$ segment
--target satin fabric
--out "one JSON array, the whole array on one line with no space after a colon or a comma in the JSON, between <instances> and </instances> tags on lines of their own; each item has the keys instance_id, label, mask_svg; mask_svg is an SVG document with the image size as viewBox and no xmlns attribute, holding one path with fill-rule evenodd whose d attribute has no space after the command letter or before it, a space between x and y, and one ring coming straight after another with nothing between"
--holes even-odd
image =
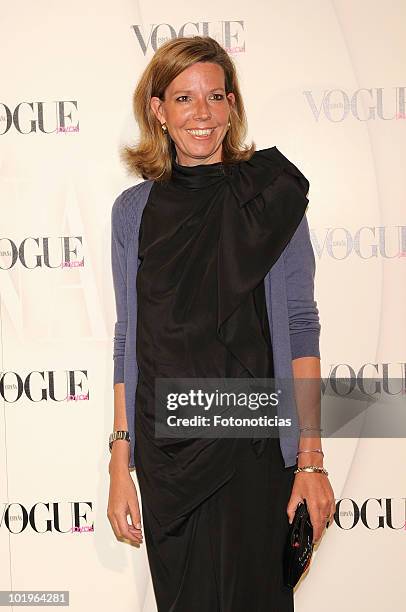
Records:
<instances>
[{"instance_id":1,"label":"satin fabric","mask_svg":"<svg viewBox=\"0 0 406 612\"><path fill-rule=\"evenodd\" d=\"M173 162L172 178L164 183L154 183L142 215L139 236L139 266L137 274L137 361L139 369L135 413L135 462L140 489L146 543L158 612L244 612L249 608L258 612L293 612L293 592L282 584L282 552L288 528L286 509L293 481L293 468L285 468L278 439L164 439L154 437L154 377L243 377L273 377L273 353L264 290L264 277L290 240L305 211L307 180L275 147L256 152L250 161L229 165L219 163L186 167Z\"/></svg>"},{"instance_id":2,"label":"satin fabric","mask_svg":"<svg viewBox=\"0 0 406 612\"><path fill-rule=\"evenodd\" d=\"M135 466L145 506L166 534L175 534L199 505L229 480L235 474L237 439L172 439L154 438L154 377L273 377L272 349L265 303L263 279L291 238L305 211L305 198L308 187L307 179L275 148L255 152L249 161L228 165L219 163L189 167L177 164L173 158L173 174L169 181L154 183L142 217L139 236L139 257L141 261L137 275L137 359L139 374L136 396L135 433ZM265 450L267 440L252 439L252 450L259 455Z\"/></svg>"},{"instance_id":3,"label":"satin fabric","mask_svg":"<svg viewBox=\"0 0 406 612\"><path fill-rule=\"evenodd\" d=\"M237 442L235 458L236 471L232 478L200 504L189 516L180 529L168 536L143 502L143 524L152 579L158 612L294 612L294 590L284 585L282 556L289 528L286 510L294 479L294 466L285 468L278 438L269 438L266 442L264 452L259 455L254 453L249 438L240 438Z\"/></svg>"}]
</instances>

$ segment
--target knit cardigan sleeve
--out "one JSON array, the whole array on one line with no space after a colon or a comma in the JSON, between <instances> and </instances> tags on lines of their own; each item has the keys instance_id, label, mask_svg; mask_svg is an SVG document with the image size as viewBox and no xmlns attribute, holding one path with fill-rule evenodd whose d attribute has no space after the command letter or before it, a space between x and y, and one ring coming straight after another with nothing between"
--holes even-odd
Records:
<instances>
[{"instance_id":1,"label":"knit cardigan sleeve","mask_svg":"<svg viewBox=\"0 0 406 612\"><path fill-rule=\"evenodd\" d=\"M315 258L310 236L306 212L286 249L284 255L290 336L292 359L307 356L315 356L320 358L319 340L321 327L319 319L319 311L314 296Z\"/></svg>"},{"instance_id":2,"label":"knit cardigan sleeve","mask_svg":"<svg viewBox=\"0 0 406 612\"><path fill-rule=\"evenodd\" d=\"M127 284L126 280L127 274L126 255L127 239L125 227L123 200L123 193L117 197L112 207L111 218L111 258L113 282L115 296L116 312L117 316L114 328L113 359L114 361L113 385L120 382L124 382L124 364L127 322L128 318L127 305Z\"/></svg>"}]
</instances>

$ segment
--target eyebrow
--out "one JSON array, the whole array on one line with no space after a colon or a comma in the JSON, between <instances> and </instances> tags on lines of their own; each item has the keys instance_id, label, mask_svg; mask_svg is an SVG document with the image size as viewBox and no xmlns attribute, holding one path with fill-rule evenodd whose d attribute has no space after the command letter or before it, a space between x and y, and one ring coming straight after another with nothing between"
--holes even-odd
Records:
<instances>
[{"instance_id":1,"label":"eyebrow","mask_svg":"<svg viewBox=\"0 0 406 612\"><path fill-rule=\"evenodd\" d=\"M193 93L193 90L183 89L182 90L178 90L173 93L173 95L176 95L180 93ZM221 90L221 91L225 92L225 89L222 87L218 87L210 90L209 93L213 93L212 92Z\"/></svg>"}]
</instances>

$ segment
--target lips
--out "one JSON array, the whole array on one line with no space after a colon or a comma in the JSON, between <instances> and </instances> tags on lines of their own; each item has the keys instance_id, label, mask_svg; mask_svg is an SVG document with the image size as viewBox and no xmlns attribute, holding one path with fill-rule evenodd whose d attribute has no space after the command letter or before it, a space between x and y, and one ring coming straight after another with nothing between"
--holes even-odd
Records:
<instances>
[{"instance_id":1,"label":"lips","mask_svg":"<svg viewBox=\"0 0 406 612\"><path fill-rule=\"evenodd\" d=\"M195 128L197 129L187 129L186 131L191 135L196 138L208 138L214 132L215 128L207 128L201 129Z\"/></svg>"}]
</instances>

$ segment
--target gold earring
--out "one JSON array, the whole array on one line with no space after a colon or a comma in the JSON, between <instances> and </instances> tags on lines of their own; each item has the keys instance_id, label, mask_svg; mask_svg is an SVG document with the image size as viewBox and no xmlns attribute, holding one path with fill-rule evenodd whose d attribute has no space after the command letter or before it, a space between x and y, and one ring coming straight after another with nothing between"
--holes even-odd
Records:
<instances>
[{"instance_id":1,"label":"gold earring","mask_svg":"<svg viewBox=\"0 0 406 612\"><path fill-rule=\"evenodd\" d=\"M161 126L163 133L167 133L168 130L167 129L166 123L162 123L164 124L161 124Z\"/></svg>"},{"instance_id":2,"label":"gold earring","mask_svg":"<svg viewBox=\"0 0 406 612\"><path fill-rule=\"evenodd\" d=\"M232 127L231 126L231 122L229 120L228 122L228 128Z\"/></svg>"}]
</instances>

